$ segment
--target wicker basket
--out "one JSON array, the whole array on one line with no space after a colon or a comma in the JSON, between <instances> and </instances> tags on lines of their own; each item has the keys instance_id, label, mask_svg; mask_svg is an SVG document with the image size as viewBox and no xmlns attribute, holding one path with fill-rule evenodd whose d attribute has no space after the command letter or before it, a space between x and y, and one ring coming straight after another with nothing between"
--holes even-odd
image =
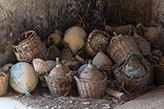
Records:
<instances>
[{"instance_id":1,"label":"wicker basket","mask_svg":"<svg viewBox=\"0 0 164 109\"><path fill-rule=\"evenodd\" d=\"M9 75L3 72L1 72L0 75L0 96L2 96L6 94L7 92L8 87L8 83Z\"/></svg>"},{"instance_id":2,"label":"wicker basket","mask_svg":"<svg viewBox=\"0 0 164 109\"><path fill-rule=\"evenodd\" d=\"M121 35L117 37L113 37L111 40L110 44L107 48L107 54L110 55L110 56L116 64L120 66L125 60L126 58L132 51L135 52L136 56L141 57L143 56L141 55L137 45L133 37L129 35L125 35L123 36Z\"/></svg>"},{"instance_id":3,"label":"wicker basket","mask_svg":"<svg viewBox=\"0 0 164 109\"><path fill-rule=\"evenodd\" d=\"M136 28L132 25L127 25L115 27L113 28L107 25L106 24L105 30L109 32L111 34L113 34L114 30L118 35L122 34L120 35L132 35L134 30L136 30Z\"/></svg>"},{"instance_id":4,"label":"wicker basket","mask_svg":"<svg viewBox=\"0 0 164 109\"><path fill-rule=\"evenodd\" d=\"M64 78L58 78L47 76L45 76L46 81L51 95L56 96L63 95L61 96L66 96L68 93L71 87L71 84L72 78L67 76Z\"/></svg>"},{"instance_id":5,"label":"wicker basket","mask_svg":"<svg viewBox=\"0 0 164 109\"><path fill-rule=\"evenodd\" d=\"M107 82L107 77L105 72L104 75L105 73L105 78L103 80L95 81L87 80L85 79L81 79L75 76L74 76L75 78L79 93L80 96L84 98L100 98L104 96L104 92L106 88Z\"/></svg>"},{"instance_id":6,"label":"wicker basket","mask_svg":"<svg viewBox=\"0 0 164 109\"><path fill-rule=\"evenodd\" d=\"M143 56L151 56L152 55L151 50L151 43L149 42L141 36L137 35L135 35L133 36L138 46L138 47L141 52Z\"/></svg>"},{"instance_id":7,"label":"wicker basket","mask_svg":"<svg viewBox=\"0 0 164 109\"><path fill-rule=\"evenodd\" d=\"M96 30L91 31L93 32L91 33L90 34L85 45L85 51L88 56L93 57L98 53L98 44L100 44L101 42L102 46L102 49L104 53L106 53L106 49L109 44L108 40L107 42L108 37L107 33L103 31L95 29Z\"/></svg>"},{"instance_id":8,"label":"wicker basket","mask_svg":"<svg viewBox=\"0 0 164 109\"><path fill-rule=\"evenodd\" d=\"M145 76L139 79L135 79L129 78L122 72L122 69L118 68L117 67L114 71L114 74L117 80L117 82L118 80L120 84L124 84L124 87L127 91L132 92L130 91L139 92L144 92L150 89L150 88L153 84L153 80L154 76L153 66L150 67L146 65L143 65L145 69L146 73Z\"/></svg>"},{"instance_id":9,"label":"wicker basket","mask_svg":"<svg viewBox=\"0 0 164 109\"><path fill-rule=\"evenodd\" d=\"M35 58L38 58L45 59L48 54L47 49L43 43L37 35L36 32L31 30L32 31L28 31L23 33L18 36L17 37L12 43L12 44L14 51L15 54L18 61L33 62L31 61Z\"/></svg>"}]
</instances>

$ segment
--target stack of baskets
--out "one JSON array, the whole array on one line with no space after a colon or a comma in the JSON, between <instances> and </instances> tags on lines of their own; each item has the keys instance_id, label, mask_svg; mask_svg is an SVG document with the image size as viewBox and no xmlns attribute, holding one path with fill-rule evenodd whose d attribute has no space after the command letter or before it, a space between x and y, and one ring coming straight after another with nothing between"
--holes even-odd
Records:
<instances>
[{"instance_id":1,"label":"stack of baskets","mask_svg":"<svg viewBox=\"0 0 164 109\"><path fill-rule=\"evenodd\" d=\"M47 49L41 40L37 35L36 32L31 30L32 31L28 31L23 33L18 36L17 37L12 43L12 44L14 51L15 54L18 61L33 62L31 61L35 58L38 58L45 59L48 54Z\"/></svg>"},{"instance_id":2,"label":"stack of baskets","mask_svg":"<svg viewBox=\"0 0 164 109\"><path fill-rule=\"evenodd\" d=\"M7 93L8 85L9 74L3 73L5 72L0 72L0 96L2 96L6 94Z\"/></svg>"}]
</instances>

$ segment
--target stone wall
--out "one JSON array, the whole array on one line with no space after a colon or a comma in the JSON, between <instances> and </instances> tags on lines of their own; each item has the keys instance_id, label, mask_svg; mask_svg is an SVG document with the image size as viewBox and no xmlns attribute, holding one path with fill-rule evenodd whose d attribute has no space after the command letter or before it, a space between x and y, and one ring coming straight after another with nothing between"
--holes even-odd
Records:
<instances>
[{"instance_id":1,"label":"stone wall","mask_svg":"<svg viewBox=\"0 0 164 109\"><path fill-rule=\"evenodd\" d=\"M145 20L155 20L157 15L157 12L155 12L159 0L150 0L151 5L149 11L146 10L147 2L147 0L0 0L0 55L0 66L1 66L9 62L16 62L15 56L12 49L11 43L13 39L19 35L19 34L29 30L35 30L38 35L46 45L46 40L47 36L60 26L64 19L65 18L71 15L76 14L83 16L86 11L86 9L90 9L100 11L105 18L108 25L122 25L131 23L135 25L140 22L142 23L149 22ZM147 12L150 12L148 19L145 19L145 16L148 15Z\"/></svg>"}]
</instances>

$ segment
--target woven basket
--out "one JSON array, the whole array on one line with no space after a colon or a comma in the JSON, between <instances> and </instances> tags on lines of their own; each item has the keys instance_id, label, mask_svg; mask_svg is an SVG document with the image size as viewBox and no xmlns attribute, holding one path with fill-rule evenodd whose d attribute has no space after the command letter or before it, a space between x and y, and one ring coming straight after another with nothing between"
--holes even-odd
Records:
<instances>
[{"instance_id":1,"label":"woven basket","mask_svg":"<svg viewBox=\"0 0 164 109\"><path fill-rule=\"evenodd\" d=\"M102 43L100 44L102 44L102 49L104 53L106 53L106 49L109 44L109 42L107 40L108 36L106 32L99 30L96 29L91 32L93 33L90 33L90 34L85 45L85 48L84 48L87 55L91 57L94 57L98 52L98 44Z\"/></svg>"},{"instance_id":2,"label":"woven basket","mask_svg":"<svg viewBox=\"0 0 164 109\"><path fill-rule=\"evenodd\" d=\"M39 73L39 79L41 80L42 84L43 87L47 87L47 82L46 84L45 76L49 76L48 75L50 71L50 68L48 64L43 60L39 58L37 58L33 60L32 63L34 67L35 71Z\"/></svg>"},{"instance_id":3,"label":"woven basket","mask_svg":"<svg viewBox=\"0 0 164 109\"><path fill-rule=\"evenodd\" d=\"M45 76L46 81L51 95L56 96L61 96L59 95L66 96L67 95L71 87L71 84L72 78L67 76L64 78L58 78L47 76Z\"/></svg>"},{"instance_id":4,"label":"woven basket","mask_svg":"<svg viewBox=\"0 0 164 109\"><path fill-rule=\"evenodd\" d=\"M120 35L132 35L133 31L137 29L132 25L127 25L115 27L113 28L107 25L106 24L105 30L109 32L111 34L113 34L114 30L118 35L122 34Z\"/></svg>"},{"instance_id":5,"label":"woven basket","mask_svg":"<svg viewBox=\"0 0 164 109\"><path fill-rule=\"evenodd\" d=\"M135 35L133 36L138 46L138 47L141 52L143 56L151 56L152 55L151 50L151 43L149 42L141 36L137 35Z\"/></svg>"},{"instance_id":6,"label":"woven basket","mask_svg":"<svg viewBox=\"0 0 164 109\"><path fill-rule=\"evenodd\" d=\"M104 96L104 92L106 88L107 81L107 77L105 72L104 75L105 73L105 78L103 80L95 81L94 81L83 79L77 78L79 77L74 76L75 78L79 93L80 96L84 98L100 98Z\"/></svg>"},{"instance_id":7,"label":"woven basket","mask_svg":"<svg viewBox=\"0 0 164 109\"><path fill-rule=\"evenodd\" d=\"M7 92L8 87L8 83L9 75L3 72L1 72L0 75L0 96L2 96L6 94Z\"/></svg>"},{"instance_id":8,"label":"woven basket","mask_svg":"<svg viewBox=\"0 0 164 109\"><path fill-rule=\"evenodd\" d=\"M153 68L154 67L148 67L147 65L143 65L145 69L146 73L145 76L139 79L135 79L129 78L122 72L120 68L116 68L114 71L114 74L117 80L117 82L118 80L120 84L124 84L125 89L130 92L132 91L139 92L144 92L148 90L149 90L150 86L154 85L153 84L154 75Z\"/></svg>"},{"instance_id":9,"label":"woven basket","mask_svg":"<svg viewBox=\"0 0 164 109\"><path fill-rule=\"evenodd\" d=\"M33 62L31 61L35 58L38 58L45 59L48 54L47 49L43 43L37 35L36 32L31 30L32 31L28 31L23 33L18 36L17 37L12 43L13 49L17 59L18 61Z\"/></svg>"},{"instance_id":10,"label":"woven basket","mask_svg":"<svg viewBox=\"0 0 164 109\"><path fill-rule=\"evenodd\" d=\"M64 19L64 22L63 20L59 27L59 31L62 31L60 32L65 33L67 29L68 29L73 26L78 26L84 29L85 29L85 25L81 16L77 14L73 14L75 15L68 16L68 17Z\"/></svg>"},{"instance_id":11,"label":"woven basket","mask_svg":"<svg viewBox=\"0 0 164 109\"><path fill-rule=\"evenodd\" d=\"M117 37L113 37L111 40L110 44L107 48L107 54L110 55L110 56L116 64L120 66L125 60L126 58L132 51L135 52L136 56L142 57L142 55L141 55L137 45L133 37L129 35L125 35L123 36L121 35Z\"/></svg>"}]
</instances>

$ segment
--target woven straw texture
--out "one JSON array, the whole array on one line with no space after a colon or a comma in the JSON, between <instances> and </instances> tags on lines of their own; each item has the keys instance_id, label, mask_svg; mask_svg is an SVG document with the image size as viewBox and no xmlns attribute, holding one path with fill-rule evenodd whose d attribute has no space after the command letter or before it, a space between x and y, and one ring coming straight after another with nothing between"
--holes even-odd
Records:
<instances>
[{"instance_id":1,"label":"woven straw texture","mask_svg":"<svg viewBox=\"0 0 164 109\"><path fill-rule=\"evenodd\" d=\"M87 98L100 98L104 96L104 92L106 88L107 81L107 77L105 73L103 74L105 74L105 78L103 80L95 81L88 80L84 79L79 79L79 78L75 76L75 78L78 89L80 97Z\"/></svg>"},{"instance_id":2,"label":"woven straw texture","mask_svg":"<svg viewBox=\"0 0 164 109\"><path fill-rule=\"evenodd\" d=\"M137 79L128 78L121 70L120 68L116 68L114 71L114 74L116 78L119 82L120 84L124 84L125 89L130 92L133 91L144 92L148 90L149 88L153 83L154 74L153 71L153 67L149 67L146 65L144 65L144 66L146 73L144 77Z\"/></svg>"},{"instance_id":3,"label":"woven straw texture","mask_svg":"<svg viewBox=\"0 0 164 109\"><path fill-rule=\"evenodd\" d=\"M45 76L48 87L51 95L56 96L61 96L59 95L66 96L67 95L71 87L71 83L72 79L71 78L66 76L65 78L58 78L47 76Z\"/></svg>"},{"instance_id":4,"label":"woven straw texture","mask_svg":"<svg viewBox=\"0 0 164 109\"><path fill-rule=\"evenodd\" d=\"M89 36L86 43L85 47L85 51L90 57L94 57L98 52L98 44L102 43L100 44L102 44L102 49L104 53L106 53L106 49L109 44L110 43L106 40L108 37L107 33L103 31L95 29L95 30L92 31Z\"/></svg>"},{"instance_id":5,"label":"woven straw texture","mask_svg":"<svg viewBox=\"0 0 164 109\"><path fill-rule=\"evenodd\" d=\"M112 34L113 34L114 30L118 35L122 34L120 35L128 35L132 34L133 30L137 30L136 29L133 25L127 25L115 27L113 28L107 25L106 24L105 30Z\"/></svg>"},{"instance_id":6,"label":"woven straw texture","mask_svg":"<svg viewBox=\"0 0 164 109\"><path fill-rule=\"evenodd\" d=\"M125 60L130 53L131 52L133 52L131 51L135 52L136 56L138 55L139 56L143 56L140 53L140 52L136 43L133 37L129 35L127 35L121 36L121 35L117 37L113 37L111 40L110 44L107 48L107 52L109 56L110 54L110 56L117 65L121 65Z\"/></svg>"},{"instance_id":7,"label":"woven straw texture","mask_svg":"<svg viewBox=\"0 0 164 109\"><path fill-rule=\"evenodd\" d=\"M9 75L3 72L1 72L0 75L0 96L2 96L6 94L7 92L8 87L8 83Z\"/></svg>"},{"instance_id":8,"label":"woven straw texture","mask_svg":"<svg viewBox=\"0 0 164 109\"><path fill-rule=\"evenodd\" d=\"M151 50L151 43L149 42L141 36L137 35L135 35L133 36L138 46L138 47L141 52L143 56L151 56L152 55Z\"/></svg>"},{"instance_id":9,"label":"woven straw texture","mask_svg":"<svg viewBox=\"0 0 164 109\"><path fill-rule=\"evenodd\" d=\"M38 58L45 59L48 54L47 49L43 43L37 35L36 32L31 30L32 31L28 31L23 33L18 36L17 37L12 43L12 44L14 51L15 54L18 61L33 62L31 61L35 58Z\"/></svg>"}]
</instances>

